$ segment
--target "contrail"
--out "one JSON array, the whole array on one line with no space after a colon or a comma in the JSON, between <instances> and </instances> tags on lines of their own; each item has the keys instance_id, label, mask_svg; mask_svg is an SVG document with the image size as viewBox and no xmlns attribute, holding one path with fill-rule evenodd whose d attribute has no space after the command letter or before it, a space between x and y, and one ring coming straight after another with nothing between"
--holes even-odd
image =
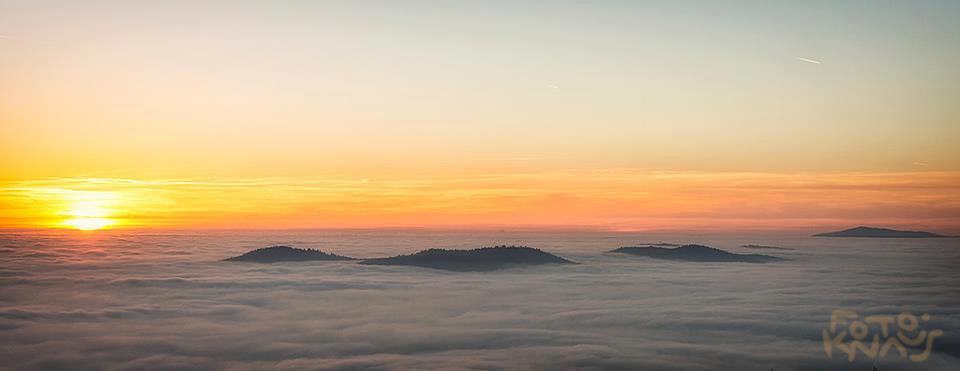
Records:
<instances>
[{"instance_id":1,"label":"contrail","mask_svg":"<svg viewBox=\"0 0 960 371\"><path fill-rule=\"evenodd\" d=\"M818 65L821 64L821 61L800 57L796 57L798 60Z\"/></svg>"}]
</instances>

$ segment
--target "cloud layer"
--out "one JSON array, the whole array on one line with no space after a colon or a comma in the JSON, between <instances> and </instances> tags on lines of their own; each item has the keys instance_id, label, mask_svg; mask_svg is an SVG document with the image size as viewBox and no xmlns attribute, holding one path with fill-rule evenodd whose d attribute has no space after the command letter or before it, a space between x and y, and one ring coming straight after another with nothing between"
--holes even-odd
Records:
<instances>
[{"instance_id":1,"label":"cloud layer","mask_svg":"<svg viewBox=\"0 0 960 371\"><path fill-rule=\"evenodd\" d=\"M342 231L271 233L236 232L72 235L46 232L7 232L0 236L0 357L10 369L437 369L655 369L659 370L760 369L766 370L867 368L874 363L861 354L853 364L837 354L827 359L820 336L835 308L850 308L867 314L930 313L929 327L943 329L947 335L937 340L934 354L924 363L910 363L893 354L878 362L882 369L954 369L960 365L960 273L954 267L960 255L956 240L871 241L759 236L657 236L633 234L549 233L381 232ZM584 263L576 266L535 267L492 273L453 273L409 267L363 266L348 262L270 264L233 264L217 261L252 248L280 242L356 256L378 256L430 247L474 247L482 244L523 242ZM651 239L703 243L735 251L740 244L756 242L797 248L777 254L791 260L776 264L698 263L661 261L602 253L609 248Z\"/></svg>"}]
</instances>

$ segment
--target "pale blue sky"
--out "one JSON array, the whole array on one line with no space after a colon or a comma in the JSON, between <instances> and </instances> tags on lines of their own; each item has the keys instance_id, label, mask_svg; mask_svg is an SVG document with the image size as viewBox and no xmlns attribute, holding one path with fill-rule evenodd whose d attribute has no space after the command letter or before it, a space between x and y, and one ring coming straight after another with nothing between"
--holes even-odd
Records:
<instances>
[{"instance_id":1,"label":"pale blue sky","mask_svg":"<svg viewBox=\"0 0 960 371\"><path fill-rule=\"evenodd\" d=\"M15 156L34 158L42 169L42 153L81 154L101 158L98 167L123 168L127 160L172 169L185 160L219 164L261 143L285 143L265 156L278 161L291 158L369 157L375 149L403 162L440 166L443 161L473 161L489 147L506 157L551 159L572 165L669 169L734 170L846 170L959 169L960 128L960 1L536 1L434 1L108 2L0 1L0 78L3 145ZM184 156L157 160L151 154L164 147ZM4 163L16 172L31 173L22 165Z\"/></svg>"}]
</instances>

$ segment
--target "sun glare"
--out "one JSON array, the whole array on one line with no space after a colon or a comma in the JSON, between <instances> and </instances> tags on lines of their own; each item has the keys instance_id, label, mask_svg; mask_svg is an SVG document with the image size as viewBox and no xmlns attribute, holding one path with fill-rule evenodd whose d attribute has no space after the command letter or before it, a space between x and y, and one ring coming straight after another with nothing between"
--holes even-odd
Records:
<instances>
[{"instance_id":1,"label":"sun glare","mask_svg":"<svg viewBox=\"0 0 960 371\"><path fill-rule=\"evenodd\" d=\"M110 219L109 216L116 212L114 208L117 203L117 195L112 192L75 191L67 193L67 205L68 209L63 214L70 217L62 222L66 227L82 230L98 230L117 224L116 220Z\"/></svg>"},{"instance_id":2,"label":"sun glare","mask_svg":"<svg viewBox=\"0 0 960 371\"><path fill-rule=\"evenodd\" d=\"M73 219L69 219L64 222L65 225L75 229L84 230L98 230L115 224L115 222L109 219L105 218L75 218Z\"/></svg>"}]
</instances>

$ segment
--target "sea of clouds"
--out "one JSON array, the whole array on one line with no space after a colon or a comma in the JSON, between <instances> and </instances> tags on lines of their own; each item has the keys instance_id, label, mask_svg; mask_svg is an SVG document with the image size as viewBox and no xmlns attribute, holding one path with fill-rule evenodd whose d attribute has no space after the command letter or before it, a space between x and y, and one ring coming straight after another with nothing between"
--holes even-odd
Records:
<instances>
[{"instance_id":1,"label":"sea of clouds","mask_svg":"<svg viewBox=\"0 0 960 371\"><path fill-rule=\"evenodd\" d=\"M743 370L872 369L960 370L960 239L845 239L766 235L744 236L656 236L633 233L361 231L237 232L5 232L0 238L0 369L239 369L560 369ZM528 244L583 264L531 267L483 273L458 273L403 266L366 266L350 262L230 263L219 260L277 242L358 257L385 256L433 247L467 248L498 244ZM894 315L904 311L932 316L925 328L943 330L926 362L913 362L892 352L882 359L870 359L860 352L852 363L837 349L831 358L825 354L821 331L828 327L832 310L844 308L867 314ZM790 260L769 264L675 262L605 253L614 247L659 240L702 243L732 251L777 255ZM749 243L775 244L795 250L750 250L738 246Z\"/></svg>"}]
</instances>

